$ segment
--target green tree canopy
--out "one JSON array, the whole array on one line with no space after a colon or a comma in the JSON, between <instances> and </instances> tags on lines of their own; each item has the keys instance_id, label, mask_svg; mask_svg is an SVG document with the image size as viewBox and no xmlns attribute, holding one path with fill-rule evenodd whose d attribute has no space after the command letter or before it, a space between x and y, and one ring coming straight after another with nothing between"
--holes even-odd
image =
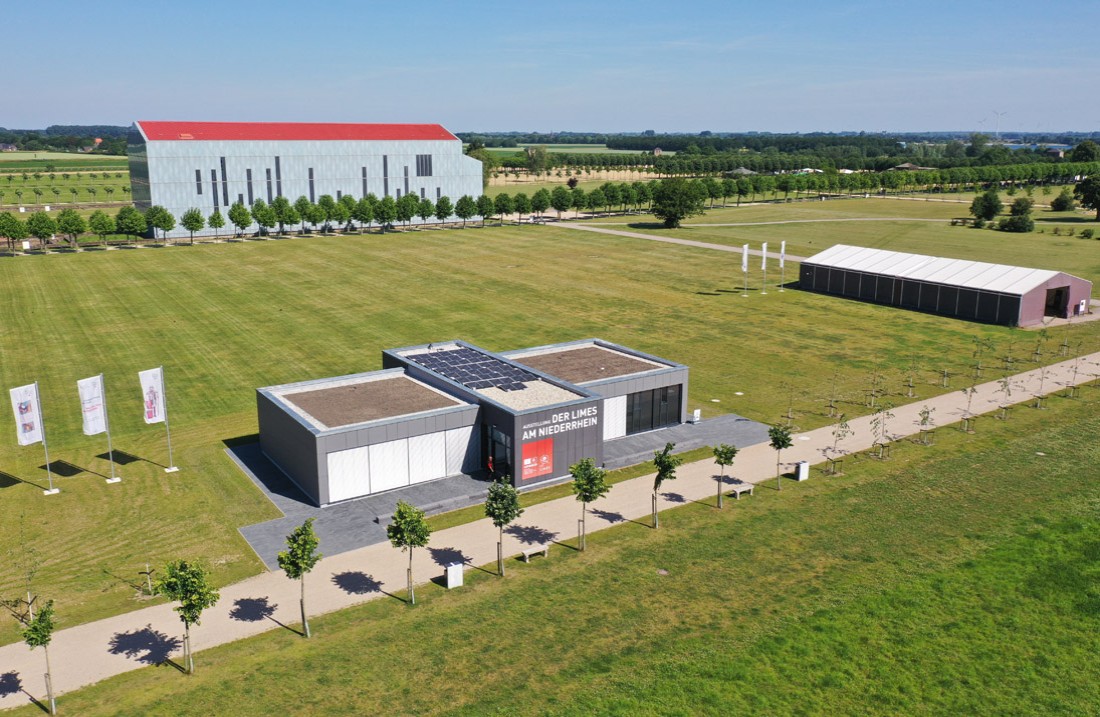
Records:
<instances>
[{"instance_id":1,"label":"green tree canopy","mask_svg":"<svg viewBox=\"0 0 1100 717\"><path fill-rule=\"evenodd\" d=\"M448 220L454 213L454 207L448 196L441 196L436 203L436 209L435 216L439 221L444 222Z\"/></svg>"},{"instance_id":2,"label":"green tree canopy","mask_svg":"<svg viewBox=\"0 0 1100 717\"><path fill-rule=\"evenodd\" d=\"M393 546L409 553L408 581L409 599L409 604L415 604L415 595L413 589L412 564L413 558L413 549L420 547L425 547L430 539L431 530L427 522L423 511L403 501L398 501L391 522L386 528L387 536Z\"/></svg>"},{"instance_id":3,"label":"green tree canopy","mask_svg":"<svg viewBox=\"0 0 1100 717\"><path fill-rule=\"evenodd\" d=\"M1062 189L1060 193L1051 202L1051 210L1058 212L1071 211L1076 208L1076 203L1072 191L1067 187Z\"/></svg>"},{"instance_id":4,"label":"green tree canopy","mask_svg":"<svg viewBox=\"0 0 1100 717\"><path fill-rule=\"evenodd\" d=\"M236 202L230 208L228 212L228 219L236 228L238 236L252 224L253 219L250 210L241 202Z\"/></svg>"},{"instance_id":5,"label":"green tree canopy","mask_svg":"<svg viewBox=\"0 0 1100 717\"><path fill-rule=\"evenodd\" d=\"M1086 178L1075 186L1074 192L1074 196L1080 203L1084 207L1096 211L1096 221L1100 221L1100 173Z\"/></svg>"},{"instance_id":6,"label":"green tree canopy","mask_svg":"<svg viewBox=\"0 0 1100 717\"><path fill-rule=\"evenodd\" d=\"M514 195L513 200L513 207L515 212L520 215L520 221L522 221L524 215L528 214L532 211L532 207L530 199L526 193L520 192Z\"/></svg>"},{"instance_id":7,"label":"green tree canopy","mask_svg":"<svg viewBox=\"0 0 1100 717\"><path fill-rule=\"evenodd\" d=\"M25 239L28 235L28 230L25 223L9 212L0 213L0 236L4 237L8 240L9 248L14 252L16 243Z\"/></svg>"},{"instance_id":8,"label":"green tree canopy","mask_svg":"<svg viewBox=\"0 0 1100 717\"><path fill-rule=\"evenodd\" d=\"M136 237L144 234L148 229L148 224L145 217L137 209L132 206L125 206L120 208L116 215L116 220L117 230L131 237Z\"/></svg>"},{"instance_id":9,"label":"green tree canopy","mask_svg":"<svg viewBox=\"0 0 1100 717\"><path fill-rule=\"evenodd\" d=\"M215 208L211 215L208 217L207 222L209 227L215 230L216 239L218 236L218 231L225 226L225 220L219 209Z\"/></svg>"},{"instance_id":10,"label":"green tree canopy","mask_svg":"<svg viewBox=\"0 0 1100 717\"><path fill-rule=\"evenodd\" d=\"M1072 151L1069 158L1071 162L1095 162L1100 161L1100 146L1092 140L1084 140L1077 145Z\"/></svg>"},{"instance_id":11,"label":"green tree canopy","mask_svg":"<svg viewBox=\"0 0 1100 717\"><path fill-rule=\"evenodd\" d=\"M500 193L494 199L494 208L496 212L500 217L500 223L503 224L505 215L513 213L515 211L512 197L506 193Z\"/></svg>"},{"instance_id":12,"label":"green tree canopy","mask_svg":"<svg viewBox=\"0 0 1100 717\"><path fill-rule=\"evenodd\" d=\"M475 200L467 194L459 198L455 204L454 211L455 215L462 219L462 225L465 229L466 222L476 214L477 209Z\"/></svg>"},{"instance_id":13,"label":"green tree canopy","mask_svg":"<svg viewBox=\"0 0 1100 717\"><path fill-rule=\"evenodd\" d=\"M175 228L176 224L176 220L174 216L163 207L155 204L146 211L146 220L149 226L155 230L160 229L162 233L162 237L166 238L167 232Z\"/></svg>"},{"instance_id":14,"label":"green tree canopy","mask_svg":"<svg viewBox=\"0 0 1100 717\"><path fill-rule=\"evenodd\" d=\"M1003 204L996 190L997 189L990 189L982 194L975 197L970 206L970 213L977 219L988 221L993 220L1003 209Z\"/></svg>"},{"instance_id":15,"label":"green tree canopy","mask_svg":"<svg viewBox=\"0 0 1100 717\"><path fill-rule=\"evenodd\" d=\"M540 216L551 206L551 199L550 192L544 188L538 190L531 198L531 209Z\"/></svg>"},{"instance_id":16,"label":"green tree canopy","mask_svg":"<svg viewBox=\"0 0 1100 717\"><path fill-rule=\"evenodd\" d=\"M272 206L267 204L263 199L256 199L251 209L252 216L259 227L261 234L265 233L278 224L278 213Z\"/></svg>"},{"instance_id":17,"label":"green tree canopy","mask_svg":"<svg viewBox=\"0 0 1100 717\"><path fill-rule=\"evenodd\" d=\"M483 194L478 197L476 204L476 214L481 217L483 227L487 219L491 217L494 213L495 205L493 198Z\"/></svg>"},{"instance_id":18,"label":"green tree canopy","mask_svg":"<svg viewBox=\"0 0 1100 717\"><path fill-rule=\"evenodd\" d=\"M790 428L786 426L773 426L768 429L769 445L776 451L777 455L776 474L777 472L777 486L781 489L781 451L789 448L793 445Z\"/></svg>"},{"instance_id":19,"label":"green tree canopy","mask_svg":"<svg viewBox=\"0 0 1100 717\"><path fill-rule=\"evenodd\" d=\"M573 479L571 488L577 500L582 503L582 514L580 544L582 552L586 547L586 519L587 505L604 496L608 493L611 487L607 482L605 470L595 465L594 458L585 458L570 467L569 471Z\"/></svg>"},{"instance_id":20,"label":"green tree canopy","mask_svg":"<svg viewBox=\"0 0 1100 717\"><path fill-rule=\"evenodd\" d=\"M192 207L185 211L180 218L180 223L183 228L190 232L190 243L193 244L194 234L197 231L201 231L205 226L206 221L201 211L197 208Z\"/></svg>"},{"instance_id":21,"label":"green tree canopy","mask_svg":"<svg viewBox=\"0 0 1100 717\"><path fill-rule=\"evenodd\" d=\"M411 193L406 193L400 199L396 200L397 220L407 224L414 218L419 207L419 198L415 195Z\"/></svg>"},{"instance_id":22,"label":"green tree canopy","mask_svg":"<svg viewBox=\"0 0 1100 717\"><path fill-rule=\"evenodd\" d=\"M30 234L44 243L58 231L56 222L45 212L39 211L31 214L26 221L26 225Z\"/></svg>"},{"instance_id":23,"label":"green tree canopy","mask_svg":"<svg viewBox=\"0 0 1100 717\"><path fill-rule=\"evenodd\" d=\"M504 528L525 512L520 504L518 492L506 477L494 481L490 486L484 508L486 517L490 518L494 526L498 528L499 533L498 542L498 573L503 577L504 569L502 546Z\"/></svg>"},{"instance_id":24,"label":"green tree canopy","mask_svg":"<svg viewBox=\"0 0 1100 717\"><path fill-rule=\"evenodd\" d=\"M310 638L310 631L305 608L305 575L311 571L323 556L318 552L319 540L313 528L314 518L310 517L305 522L286 537L287 549L278 553L277 558L278 565L285 573L289 579L300 581L301 595L300 600L301 614L304 636Z\"/></svg>"},{"instance_id":25,"label":"green tree canopy","mask_svg":"<svg viewBox=\"0 0 1100 717\"><path fill-rule=\"evenodd\" d=\"M666 228L679 228L683 219L703 214L704 210L704 197L693 184L681 178L672 178L663 180L658 184L653 193L653 214L664 222Z\"/></svg>"},{"instance_id":26,"label":"green tree canopy","mask_svg":"<svg viewBox=\"0 0 1100 717\"><path fill-rule=\"evenodd\" d=\"M398 214L396 200L391 196L386 195L380 199L373 209L373 214L374 218L381 226L384 232L387 227L392 226L393 222L397 220Z\"/></svg>"},{"instance_id":27,"label":"green tree canopy","mask_svg":"<svg viewBox=\"0 0 1100 717\"><path fill-rule=\"evenodd\" d=\"M550 199L550 206L557 211L559 220L561 219L562 212L566 211L572 207L573 203L573 197L570 192L570 190L563 186L558 186L551 192Z\"/></svg>"},{"instance_id":28,"label":"green tree canopy","mask_svg":"<svg viewBox=\"0 0 1100 717\"><path fill-rule=\"evenodd\" d=\"M198 564L181 559L169 562L164 568L156 586L156 592L180 604L174 608L185 626L185 655L188 673L193 673L194 669L190 646L189 630L191 625L198 625L203 612L217 603L221 596L211 583L209 573L206 568Z\"/></svg>"},{"instance_id":29,"label":"green tree canopy","mask_svg":"<svg viewBox=\"0 0 1100 717\"><path fill-rule=\"evenodd\" d=\"M76 210L70 209L63 209L58 215L56 220L59 232L68 236L71 245L75 248L77 243L78 236L86 232L88 228L85 219Z\"/></svg>"}]
</instances>

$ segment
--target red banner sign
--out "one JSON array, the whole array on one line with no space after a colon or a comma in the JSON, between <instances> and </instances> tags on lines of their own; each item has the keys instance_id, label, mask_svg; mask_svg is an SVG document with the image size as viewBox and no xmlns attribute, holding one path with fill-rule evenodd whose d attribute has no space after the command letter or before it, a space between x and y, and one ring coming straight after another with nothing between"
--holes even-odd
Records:
<instances>
[{"instance_id":1,"label":"red banner sign","mask_svg":"<svg viewBox=\"0 0 1100 717\"><path fill-rule=\"evenodd\" d=\"M522 444L522 481L553 473L553 438L548 438L543 440Z\"/></svg>"}]
</instances>

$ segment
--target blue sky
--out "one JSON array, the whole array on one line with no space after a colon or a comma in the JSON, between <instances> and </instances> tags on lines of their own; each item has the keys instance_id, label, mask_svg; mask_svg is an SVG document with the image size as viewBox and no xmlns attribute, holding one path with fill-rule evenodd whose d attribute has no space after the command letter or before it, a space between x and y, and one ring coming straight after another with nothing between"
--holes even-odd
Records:
<instances>
[{"instance_id":1,"label":"blue sky","mask_svg":"<svg viewBox=\"0 0 1100 717\"><path fill-rule=\"evenodd\" d=\"M311 3L194 0L180 2L55 0L47 6L24 1L5 8L0 64L5 70L0 127L37 128L52 124L128 124L135 119L439 122L453 130L736 131L823 131L992 130L1013 131L1100 130L1100 3L1093 0L912 2L756 2L569 0L542 3L339 0Z\"/></svg>"}]
</instances>

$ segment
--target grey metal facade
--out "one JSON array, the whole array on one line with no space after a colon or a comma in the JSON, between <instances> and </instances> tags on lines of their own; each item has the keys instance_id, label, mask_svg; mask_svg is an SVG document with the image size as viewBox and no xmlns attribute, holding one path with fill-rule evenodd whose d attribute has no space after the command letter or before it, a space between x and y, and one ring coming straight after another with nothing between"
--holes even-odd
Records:
<instances>
[{"instance_id":1,"label":"grey metal facade","mask_svg":"<svg viewBox=\"0 0 1100 717\"><path fill-rule=\"evenodd\" d=\"M363 197L369 194L398 198L410 192L433 201L444 195L455 201L465 194L476 198L483 192L481 162L463 154L461 140L264 140L148 140L139 124L134 125L128 138L133 202L142 211L154 205L163 206L178 219L188 208L198 208L207 218L217 207L227 222L221 234L233 229L226 216L230 206L240 200L250 207L253 199L268 201L283 195L292 203L302 195L315 202L321 195ZM177 226L168 236L185 237L191 234ZM214 230L207 228L198 235L214 235Z\"/></svg>"}]
</instances>

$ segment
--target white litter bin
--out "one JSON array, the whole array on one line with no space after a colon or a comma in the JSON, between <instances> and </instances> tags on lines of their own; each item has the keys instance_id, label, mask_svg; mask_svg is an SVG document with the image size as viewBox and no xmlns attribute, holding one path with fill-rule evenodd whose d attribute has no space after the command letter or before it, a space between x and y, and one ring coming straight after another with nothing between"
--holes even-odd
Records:
<instances>
[{"instance_id":1,"label":"white litter bin","mask_svg":"<svg viewBox=\"0 0 1100 717\"><path fill-rule=\"evenodd\" d=\"M795 477L797 481L804 481L809 479L809 474L810 464L806 461L800 461L796 463L795 470Z\"/></svg>"},{"instance_id":2,"label":"white litter bin","mask_svg":"<svg viewBox=\"0 0 1100 717\"><path fill-rule=\"evenodd\" d=\"M464 570L464 564L461 562L455 562L447 565L445 569L446 587L451 589L463 586Z\"/></svg>"}]
</instances>

